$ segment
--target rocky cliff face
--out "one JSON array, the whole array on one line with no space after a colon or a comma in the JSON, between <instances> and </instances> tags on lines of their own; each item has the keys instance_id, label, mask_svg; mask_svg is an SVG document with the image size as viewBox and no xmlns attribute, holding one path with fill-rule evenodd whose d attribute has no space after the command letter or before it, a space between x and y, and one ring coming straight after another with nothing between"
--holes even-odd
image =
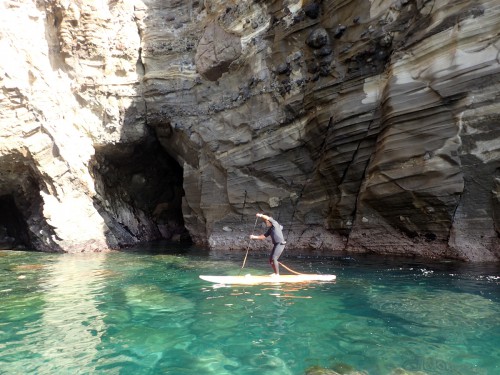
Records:
<instances>
[{"instance_id":1,"label":"rocky cliff face","mask_svg":"<svg viewBox=\"0 0 500 375\"><path fill-rule=\"evenodd\" d=\"M0 100L0 240L6 246L22 245L46 251L83 251L113 248L161 238L190 239L214 249L245 249L258 212L268 212L284 225L289 249L307 253L342 251L446 257L480 261L500 259L500 59L500 7L496 1L396 1L280 0L198 1L194 0L94 1L4 1L0 14L1 85ZM268 248L269 243L250 243L256 249Z\"/></svg>"}]
</instances>

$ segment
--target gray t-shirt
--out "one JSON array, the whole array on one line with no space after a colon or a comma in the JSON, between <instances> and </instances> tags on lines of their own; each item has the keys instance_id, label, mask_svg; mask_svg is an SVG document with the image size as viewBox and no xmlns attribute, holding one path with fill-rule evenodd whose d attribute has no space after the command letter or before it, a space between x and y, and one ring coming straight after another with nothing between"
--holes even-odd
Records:
<instances>
[{"instance_id":1,"label":"gray t-shirt","mask_svg":"<svg viewBox=\"0 0 500 375\"><path fill-rule=\"evenodd\" d=\"M268 229L264 235L266 237L271 236L271 237L273 244L284 243L285 243L284 237L282 231L282 226L275 220L271 217L269 217L269 221L272 225L272 226L268 228Z\"/></svg>"}]
</instances>

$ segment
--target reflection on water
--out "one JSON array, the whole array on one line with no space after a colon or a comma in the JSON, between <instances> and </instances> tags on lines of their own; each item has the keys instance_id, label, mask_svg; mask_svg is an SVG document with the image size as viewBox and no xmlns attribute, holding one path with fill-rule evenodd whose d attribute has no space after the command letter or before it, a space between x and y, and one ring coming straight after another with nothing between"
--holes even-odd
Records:
<instances>
[{"instance_id":1,"label":"reflection on water","mask_svg":"<svg viewBox=\"0 0 500 375\"><path fill-rule=\"evenodd\" d=\"M476 374L487 375L500 373L500 274L498 265L472 265L440 262L428 263L394 259L352 258L284 259L291 268L310 273L336 273L337 282L287 285L217 286L198 279L199 274L233 275L240 272L241 257L182 252L162 253L156 250L150 253L139 252L79 255L30 253L0 251L0 374L24 373L51 374L59 373L248 375L253 374L307 374L360 373L374 375L399 374ZM269 272L266 258L251 256L244 273L264 274Z\"/></svg>"},{"instance_id":2,"label":"reflection on water","mask_svg":"<svg viewBox=\"0 0 500 375\"><path fill-rule=\"evenodd\" d=\"M24 373L31 372L43 374L50 374L62 369L74 373L83 368L91 371L99 349L100 337L106 328L103 322L103 314L98 308L97 298L102 290L103 265L105 261L105 255L100 254L86 255L53 255L45 257L40 254L32 254L35 259L44 263L24 263L30 261L30 253L11 252L2 271L2 287L0 292L2 297L2 305L0 312L2 331L0 347L2 351L1 359L9 363L10 373Z\"/></svg>"},{"instance_id":3,"label":"reflection on water","mask_svg":"<svg viewBox=\"0 0 500 375\"><path fill-rule=\"evenodd\" d=\"M99 310L97 298L102 292L103 288L102 280L106 273L103 267L107 256L103 254L94 255L62 255L46 267L40 286L44 291L44 302L40 327L37 350L41 357L41 364L36 371L50 373L55 363L71 372L84 368L91 373L95 370L94 365L98 355L101 336L106 329L103 319L103 313Z\"/></svg>"}]
</instances>

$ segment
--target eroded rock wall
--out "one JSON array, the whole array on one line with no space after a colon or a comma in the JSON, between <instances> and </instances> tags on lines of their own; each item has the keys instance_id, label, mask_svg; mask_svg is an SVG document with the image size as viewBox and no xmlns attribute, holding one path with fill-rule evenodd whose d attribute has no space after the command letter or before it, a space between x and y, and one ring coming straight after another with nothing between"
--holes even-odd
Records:
<instances>
[{"instance_id":1,"label":"eroded rock wall","mask_svg":"<svg viewBox=\"0 0 500 375\"><path fill-rule=\"evenodd\" d=\"M500 6L494 1L335 1L331 0L219 1L109 1L67 2L5 2L2 45L17 60L3 61L2 130L0 134L2 183L0 195L13 195L34 243L52 240L44 249L113 247L179 234L184 224L195 242L216 249L245 249L258 211L270 213L284 225L289 249L307 253L342 251L447 257L474 260L494 260L500 258L499 221L500 128L498 115ZM159 200L157 191L179 180L169 158L174 158L183 171L181 191ZM156 151L142 162L121 167L136 151L151 147ZM13 20L34 26L36 33L15 31ZM170 165L148 174L146 166L158 159ZM68 215L75 221L73 228L90 228L85 235L67 230ZM137 194L143 188L155 199L144 203ZM168 215L178 208L182 194L182 220ZM267 249L267 242L251 242L252 249ZM172 175L172 179L154 178L153 174ZM20 186L21 177L28 177L32 183ZM158 141L168 156L153 147Z\"/></svg>"},{"instance_id":2,"label":"eroded rock wall","mask_svg":"<svg viewBox=\"0 0 500 375\"><path fill-rule=\"evenodd\" d=\"M105 194L97 168L101 155L107 155L110 148L115 156L125 154L137 143L147 137L144 115L144 103L140 98L140 38L134 18L135 7L131 2L114 2L6 1L1 3L2 32L1 49L5 59L0 62L2 78L0 149L1 161L0 195L11 198L27 225L27 238L18 246L47 251L98 251L122 245L159 238L158 227L139 210L134 210L125 197L113 200L113 194ZM136 233L126 232L131 227ZM16 228L7 228L8 233Z\"/></svg>"}]
</instances>

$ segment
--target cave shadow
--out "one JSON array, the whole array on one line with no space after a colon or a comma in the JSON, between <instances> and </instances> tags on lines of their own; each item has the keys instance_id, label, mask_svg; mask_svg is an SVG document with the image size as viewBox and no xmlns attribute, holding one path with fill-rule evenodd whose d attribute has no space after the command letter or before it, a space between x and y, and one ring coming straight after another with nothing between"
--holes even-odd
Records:
<instances>
[{"instance_id":1,"label":"cave shadow","mask_svg":"<svg viewBox=\"0 0 500 375\"><path fill-rule=\"evenodd\" d=\"M54 231L43 215L43 202L40 192L42 191L41 184L33 166L30 165L30 161L24 160L22 155L12 155L13 159L3 158L0 163L0 250L45 251L57 252L62 250L54 240Z\"/></svg>"},{"instance_id":2,"label":"cave shadow","mask_svg":"<svg viewBox=\"0 0 500 375\"><path fill-rule=\"evenodd\" d=\"M169 241L173 243L191 244L191 238L185 227L182 213L183 181L183 168L167 153L154 136L149 135L140 142L133 144L121 144L108 146L97 149L92 162L92 173L94 177L97 195L94 199L94 205L103 218L110 232L106 233L108 244L111 248L125 248L159 241Z\"/></svg>"},{"instance_id":3,"label":"cave shadow","mask_svg":"<svg viewBox=\"0 0 500 375\"><path fill-rule=\"evenodd\" d=\"M13 195L8 194L0 196L0 249L4 250L21 249L28 249L32 247L27 224L22 214L16 204Z\"/></svg>"}]
</instances>

